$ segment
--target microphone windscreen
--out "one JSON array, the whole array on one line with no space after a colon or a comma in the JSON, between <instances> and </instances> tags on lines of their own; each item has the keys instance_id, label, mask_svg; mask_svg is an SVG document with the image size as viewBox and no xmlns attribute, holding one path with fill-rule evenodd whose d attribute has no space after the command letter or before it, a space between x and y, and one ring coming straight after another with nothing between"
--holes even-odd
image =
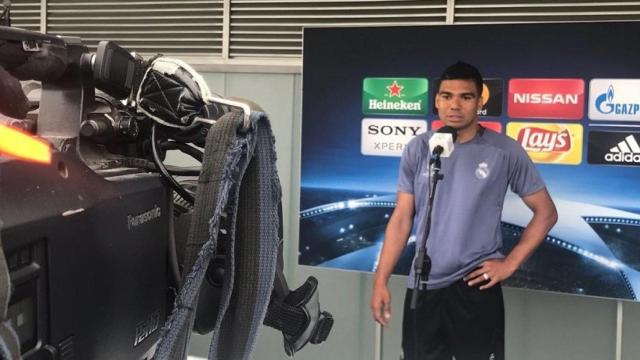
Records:
<instances>
[{"instance_id":1,"label":"microphone windscreen","mask_svg":"<svg viewBox=\"0 0 640 360\"><path fill-rule=\"evenodd\" d=\"M449 126L441 127L437 132L433 133L429 141L429 148L432 154L438 155L441 157L449 157L453 151L455 146L454 147L455 138L457 134L455 129ZM436 153L436 148L438 150Z\"/></svg>"},{"instance_id":2,"label":"microphone windscreen","mask_svg":"<svg viewBox=\"0 0 640 360\"><path fill-rule=\"evenodd\" d=\"M451 134L453 139L453 142L455 142L457 138L457 130L454 128L450 126L444 126L437 130L438 133L444 133Z\"/></svg>"}]
</instances>

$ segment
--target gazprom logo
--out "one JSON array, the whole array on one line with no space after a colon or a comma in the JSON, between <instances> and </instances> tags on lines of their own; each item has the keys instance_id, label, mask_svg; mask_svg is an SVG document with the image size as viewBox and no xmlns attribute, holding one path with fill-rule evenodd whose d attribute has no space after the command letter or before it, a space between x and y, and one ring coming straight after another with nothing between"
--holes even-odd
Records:
<instances>
[{"instance_id":1,"label":"gazprom logo","mask_svg":"<svg viewBox=\"0 0 640 360\"><path fill-rule=\"evenodd\" d=\"M604 93L597 97L595 107L596 105L597 110L603 114L608 114L612 113L615 109L613 102L614 94L614 89L612 85L610 85L606 93Z\"/></svg>"},{"instance_id":2,"label":"gazprom logo","mask_svg":"<svg viewBox=\"0 0 640 360\"><path fill-rule=\"evenodd\" d=\"M607 91L596 98L596 102L595 105L598 111L604 114L627 115L634 115L640 113L640 103L614 103L614 89L613 85L610 85Z\"/></svg>"},{"instance_id":3,"label":"gazprom logo","mask_svg":"<svg viewBox=\"0 0 640 360\"><path fill-rule=\"evenodd\" d=\"M589 118L593 120L621 120L636 121L640 120L640 79L592 79L590 87Z\"/></svg>"}]
</instances>

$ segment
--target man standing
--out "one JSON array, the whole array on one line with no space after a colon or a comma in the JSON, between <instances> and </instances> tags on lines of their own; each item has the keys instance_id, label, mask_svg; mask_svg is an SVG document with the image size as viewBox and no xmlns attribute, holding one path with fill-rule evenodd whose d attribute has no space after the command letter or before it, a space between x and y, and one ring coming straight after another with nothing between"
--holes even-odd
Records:
<instances>
[{"instance_id":1,"label":"man standing","mask_svg":"<svg viewBox=\"0 0 640 360\"><path fill-rule=\"evenodd\" d=\"M413 270L409 277L404 309L402 347L405 360L458 360L504 360L504 307L500 283L510 277L541 243L558 218L555 207L534 165L520 144L506 136L483 128L478 122L477 112L482 106L482 77L476 67L459 61L445 70L440 79L435 104L440 120L457 131L455 150L450 157L442 158L441 174L445 177L439 182L433 206L432 223L427 243L428 253L433 263L427 282L421 282L416 310L411 310L409 305L414 286ZM407 146L401 160L396 207L386 228L384 244L375 276L371 305L374 319L386 327L390 318L390 295L387 285L388 279L404 249L416 218L416 250L422 245L428 202L428 189L431 176L428 167L430 156L428 143L430 132L415 137ZM534 214L518 243L506 257L502 254L501 215L507 187L517 193Z\"/></svg>"}]
</instances>

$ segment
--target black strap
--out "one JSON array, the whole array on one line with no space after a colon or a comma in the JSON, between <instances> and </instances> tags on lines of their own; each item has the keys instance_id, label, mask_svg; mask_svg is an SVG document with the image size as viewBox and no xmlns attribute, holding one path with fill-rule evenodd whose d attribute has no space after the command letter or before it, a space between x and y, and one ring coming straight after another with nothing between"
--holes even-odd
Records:
<instances>
[{"instance_id":1,"label":"black strap","mask_svg":"<svg viewBox=\"0 0 640 360\"><path fill-rule=\"evenodd\" d=\"M284 299L277 297L274 290L265 319L264 324L279 330L283 333L285 352L291 357L308 343L318 344L326 340L333 325L333 318L331 314L320 310L318 287L318 281L313 277L309 277L306 282L294 291L290 291Z\"/></svg>"},{"instance_id":2,"label":"black strap","mask_svg":"<svg viewBox=\"0 0 640 360\"><path fill-rule=\"evenodd\" d=\"M276 329L289 336L296 336L302 333L302 331L308 323L308 318L302 309L288 304L282 301L272 300L270 304L263 324Z\"/></svg>"}]
</instances>

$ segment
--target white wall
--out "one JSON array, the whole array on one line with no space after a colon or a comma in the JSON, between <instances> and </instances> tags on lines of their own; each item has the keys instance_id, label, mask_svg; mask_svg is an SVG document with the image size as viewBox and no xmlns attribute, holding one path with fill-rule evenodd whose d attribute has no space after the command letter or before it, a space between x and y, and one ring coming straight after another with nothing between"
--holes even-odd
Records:
<instances>
[{"instance_id":1,"label":"white wall","mask_svg":"<svg viewBox=\"0 0 640 360\"><path fill-rule=\"evenodd\" d=\"M319 346L309 345L297 355L296 359L307 360L326 359L339 360L374 359L374 324L369 314L369 300L372 276L368 274L298 266L297 258L300 164L301 105L302 96L301 75L295 74L222 73L208 73L204 75L213 91L223 95L248 98L262 106L271 119L276 138L279 174L283 189L285 236L285 270L291 287L298 286L311 274L320 280L321 305L333 314L335 319L334 328L327 342ZM505 289L506 317L506 345L507 359L518 360L616 360L616 301L561 294L545 293L519 289ZM392 277L390 284L393 296L392 305L393 318L390 328L384 331L383 359L398 359L400 342L401 314L406 281L406 277ZM640 341L636 340L640 327L640 303L624 302L622 360L640 360ZM255 354L256 360L285 359L281 335L272 329L265 327L260 336ZM196 335L191 342L191 355L206 357L210 337Z\"/></svg>"}]
</instances>

